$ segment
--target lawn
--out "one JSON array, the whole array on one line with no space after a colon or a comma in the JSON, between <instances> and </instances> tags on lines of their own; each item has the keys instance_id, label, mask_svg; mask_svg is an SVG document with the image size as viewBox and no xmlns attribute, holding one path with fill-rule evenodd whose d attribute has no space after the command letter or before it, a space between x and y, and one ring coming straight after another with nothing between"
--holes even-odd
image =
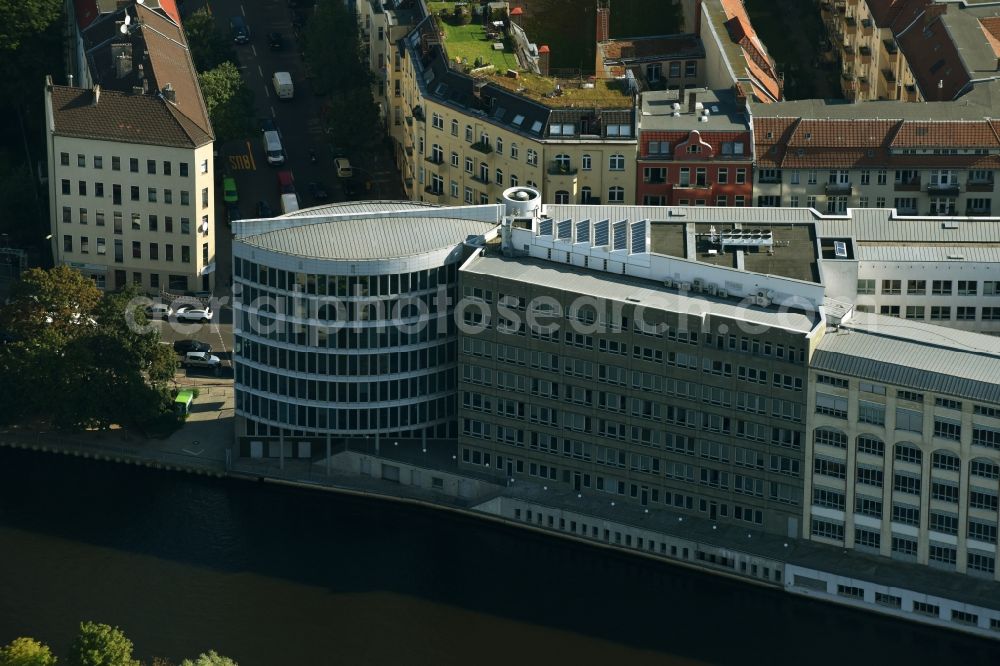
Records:
<instances>
[{"instance_id":1,"label":"lawn","mask_svg":"<svg viewBox=\"0 0 1000 666\"><path fill-rule=\"evenodd\" d=\"M508 40L504 40L504 51L497 51L492 48L493 41L486 41L483 25L474 22L464 25L454 25L445 18L438 15L443 8L450 14L454 6L454 2L430 2L429 7L430 11L437 16L439 28L444 32L444 47L452 62L460 61L473 68L478 58L483 65L493 64L501 74L508 69L520 70L517 59Z\"/></svg>"}]
</instances>

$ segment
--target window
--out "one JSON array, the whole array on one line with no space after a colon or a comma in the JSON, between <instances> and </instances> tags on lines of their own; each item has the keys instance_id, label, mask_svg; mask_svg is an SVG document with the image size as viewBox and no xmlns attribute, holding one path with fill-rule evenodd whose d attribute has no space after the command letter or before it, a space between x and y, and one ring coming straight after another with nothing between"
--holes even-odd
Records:
<instances>
[{"instance_id":1,"label":"window","mask_svg":"<svg viewBox=\"0 0 1000 666\"><path fill-rule=\"evenodd\" d=\"M857 293L860 295L868 295L875 294L875 279L857 279Z\"/></svg>"},{"instance_id":2,"label":"window","mask_svg":"<svg viewBox=\"0 0 1000 666\"><path fill-rule=\"evenodd\" d=\"M967 559L967 569L971 571L978 571L993 574L995 570L995 559L993 556L969 552ZM952 611L954 621L960 621L975 624L978 620L978 616L970 613L960 613L960 611ZM956 613L967 617L961 619L956 617Z\"/></svg>"},{"instance_id":3,"label":"window","mask_svg":"<svg viewBox=\"0 0 1000 666\"><path fill-rule=\"evenodd\" d=\"M957 284L958 286L958 296L977 295L977 281L959 280Z\"/></svg>"},{"instance_id":4,"label":"window","mask_svg":"<svg viewBox=\"0 0 1000 666\"><path fill-rule=\"evenodd\" d=\"M555 204L569 204L569 192L564 190L560 190L555 193Z\"/></svg>"},{"instance_id":5,"label":"window","mask_svg":"<svg viewBox=\"0 0 1000 666\"><path fill-rule=\"evenodd\" d=\"M465 141L472 144L473 138L473 130L471 126L467 125L464 133L465 137Z\"/></svg>"},{"instance_id":6,"label":"window","mask_svg":"<svg viewBox=\"0 0 1000 666\"><path fill-rule=\"evenodd\" d=\"M952 308L949 306L931 306L930 318L932 321L937 320L951 320L952 316Z\"/></svg>"},{"instance_id":7,"label":"window","mask_svg":"<svg viewBox=\"0 0 1000 666\"><path fill-rule=\"evenodd\" d=\"M961 437L961 422L949 419L935 417L934 422L934 435L938 437L955 441L960 441Z\"/></svg>"},{"instance_id":8,"label":"window","mask_svg":"<svg viewBox=\"0 0 1000 666\"><path fill-rule=\"evenodd\" d=\"M950 471L958 471L960 467L960 461L959 457L946 451L935 451L932 456L932 468Z\"/></svg>"},{"instance_id":9,"label":"window","mask_svg":"<svg viewBox=\"0 0 1000 666\"><path fill-rule=\"evenodd\" d=\"M973 427L972 444L978 446L996 449L1000 449L1000 430L973 423Z\"/></svg>"},{"instance_id":10,"label":"window","mask_svg":"<svg viewBox=\"0 0 1000 666\"><path fill-rule=\"evenodd\" d=\"M847 419L847 398L816 392L816 412L843 419Z\"/></svg>"},{"instance_id":11,"label":"window","mask_svg":"<svg viewBox=\"0 0 1000 666\"><path fill-rule=\"evenodd\" d=\"M132 258L141 259L142 255L141 248L141 242L137 241L132 241Z\"/></svg>"},{"instance_id":12,"label":"window","mask_svg":"<svg viewBox=\"0 0 1000 666\"><path fill-rule=\"evenodd\" d=\"M62 222L67 223L72 223L72 208L69 206L62 206Z\"/></svg>"},{"instance_id":13,"label":"window","mask_svg":"<svg viewBox=\"0 0 1000 666\"><path fill-rule=\"evenodd\" d=\"M919 433L922 433L923 416L922 412L897 407L896 412L896 430L901 430Z\"/></svg>"},{"instance_id":14,"label":"window","mask_svg":"<svg viewBox=\"0 0 1000 666\"><path fill-rule=\"evenodd\" d=\"M881 519L882 515L882 503L881 499L873 498L869 498L858 494L855 499L855 512L859 514Z\"/></svg>"},{"instance_id":15,"label":"window","mask_svg":"<svg viewBox=\"0 0 1000 666\"><path fill-rule=\"evenodd\" d=\"M73 236L66 234L63 238L63 252L73 252Z\"/></svg>"},{"instance_id":16,"label":"window","mask_svg":"<svg viewBox=\"0 0 1000 666\"><path fill-rule=\"evenodd\" d=\"M157 188L147 188L147 196L148 202L153 203L157 201Z\"/></svg>"},{"instance_id":17,"label":"window","mask_svg":"<svg viewBox=\"0 0 1000 666\"><path fill-rule=\"evenodd\" d=\"M834 523L813 518L811 522L811 535L836 540L843 540L844 534L844 528L842 524Z\"/></svg>"},{"instance_id":18,"label":"window","mask_svg":"<svg viewBox=\"0 0 1000 666\"><path fill-rule=\"evenodd\" d=\"M884 457L884 443L879 439L870 435L859 435L856 440L858 452L880 457Z\"/></svg>"},{"instance_id":19,"label":"window","mask_svg":"<svg viewBox=\"0 0 1000 666\"><path fill-rule=\"evenodd\" d=\"M95 197L102 198L104 197L104 184L98 181L95 185Z\"/></svg>"},{"instance_id":20,"label":"window","mask_svg":"<svg viewBox=\"0 0 1000 666\"><path fill-rule=\"evenodd\" d=\"M129 171L133 173L139 173L139 160L136 158L129 158Z\"/></svg>"},{"instance_id":21,"label":"window","mask_svg":"<svg viewBox=\"0 0 1000 666\"><path fill-rule=\"evenodd\" d=\"M897 443L894 448L894 456L895 460L920 465L922 460L922 452L915 446L908 443Z\"/></svg>"},{"instance_id":22,"label":"window","mask_svg":"<svg viewBox=\"0 0 1000 666\"><path fill-rule=\"evenodd\" d=\"M746 168L736 168L735 173L735 184L746 184Z\"/></svg>"},{"instance_id":23,"label":"window","mask_svg":"<svg viewBox=\"0 0 1000 666\"><path fill-rule=\"evenodd\" d=\"M537 152L533 149L528 148L526 156L526 162L530 165L537 166L537 162L538 156Z\"/></svg>"},{"instance_id":24,"label":"window","mask_svg":"<svg viewBox=\"0 0 1000 666\"><path fill-rule=\"evenodd\" d=\"M613 186L609 188L608 195L608 203L619 203L624 202L624 188L619 186Z\"/></svg>"},{"instance_id":25,"label":"window","mask_svg":"<svg viewBox=\"0 0 1000 666\"><path fill-rule=\"evenodd\" d=\"M906 474L896 473L894 479L893 490L907 494L920 495L921 487L921 479Z\"/></svg>"},{"instance_id":26,"label":"window","mask_svg":"<svg viewBox=\"0 0 1000 666\"><path fill-rule=\"evenodd\" d=\"M102 255L106 254L106 243L105 238L99 236L96 240L96 248L97 254Z\"/></svg>"},{"instance_id":27,"label":"window","mask_svg":"<svg viewBox=\"0 0 1000 666\"><path fill-rule=\"evenodd\" d=\"M819 428L814 431L814 443L830 446L843 449L846 448L847 438L846 434L840 431L823 428Z\"/></svg>"},{"instance_id":28,"label":"window","mask_svg":"<svg viewBox=\"0 0 1000 666\"><path fill-rule=\"evenodd\" d=\"M952 295L952 280L932 280L932 295Z\"/></svg>"},{"instance_id":29,"label":"window","mask_svg":"<svg viewBox=\"0 0 1000 666\"><path fill-rule=\"evenodd\" d=\"M592 169L592 157L588 154L584 154L581 159L581 166L582 170L588 171Z\"/></svg>"},{"instance_id":30,"label":"window","mask_svg":"<svg viewBox=\"0 0 1000 666\"><path fill-rule=\"evenodd\" d=\"M163 175L169 176L172 175L171 162L165 160L162 164L163 171Z\"/></svg>"},{"instance_id":31,"label":"window","mask_svg":"<svg viewBox=\"0 0 1000 666\"><path fill-rule=\"evenodd\" d=\"M624 155L620 154L612 154L609 159L609 170L614 171L623 171L625 168L625 160Z\"/></svg>"},{"instance_id":32,"label":"window","mask_svg":"<svg viewBox=\"0 0 1000 666\"><path fill-rule=\"evenodd\" d=\"M914 319L921 320L925 319L925 306L906 306L905 315L905 319Z\"/></svg>"},{"instance_id":33,"label":"window","mask_svg":"<svg viewBox=\"0 0 1000 666\"><path fill-rule=\"evenodd\" d=\"M929 545L928 557L929 561L942 563L954 566L957 560L957 550L953 547L934 544Z\"/></svg>"}]
</instances>

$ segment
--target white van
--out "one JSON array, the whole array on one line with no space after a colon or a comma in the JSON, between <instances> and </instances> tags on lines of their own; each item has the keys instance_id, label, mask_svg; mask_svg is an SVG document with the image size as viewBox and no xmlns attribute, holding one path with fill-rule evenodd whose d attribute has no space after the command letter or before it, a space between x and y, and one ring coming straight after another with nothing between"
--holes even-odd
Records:
<instances>
[{"instance_id":1,"label":"white van","mask_svg":"<svg viewBox=\"0 0 1000 666\"><path fill-rule=\"evenodd\" d=\"M279 71L274 73L272 81L274 89L279 99L292 99L294 94L294 88L291 76L289 72L283 72Z\"/></svg>"},{"instance_id":2,"label":"white van","mask_svg":"<svg viewBox=\"0 0 1000 666\"><path fill-rule=\"evenodd\" d=\"M282 213L287 214L299 210L299 203L296 194L292 193L281 194L281 201Z\"/></svg>"},{"instance_id":3,"label":"white van","mask_svg":"<svg viewBox=\"0 0 1000 666\"><path fill-rule=\"evenodd\" d=\"M263 134L263 142L268 164L273 165L280 165L285 163L285 157L279 135L277 131L265 131Z\"/></svg>"}]
</instances>

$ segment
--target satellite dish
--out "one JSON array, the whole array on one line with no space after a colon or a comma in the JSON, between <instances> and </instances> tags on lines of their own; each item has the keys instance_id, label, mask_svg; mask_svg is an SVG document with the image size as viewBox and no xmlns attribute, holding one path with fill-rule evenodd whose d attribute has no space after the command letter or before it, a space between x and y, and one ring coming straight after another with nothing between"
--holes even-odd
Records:
<instances>
[{"instance_id":1,"label":"satellite dish","mask_svg":"<svg viewBox=\"0 0 1000 666\"><path fill-rule=\"evenodd\" d=\"M136 0L139 5L143 5L145 1L146 0Z\"/></svg>"},{"instance_id":2,"label":"satellite dish","mask_svg":"<svg viewBox=\"0 0 1000 666\"><path fill-rule=\"evenodd\" d=\"M124 25L121 25L119 29L122 34L126 34L128 32L128 28L127 25L123 24Z\"/></svg>"},{"instance_id":3,"label":"satellite dish","mask_svg":"<svg viewBox=\"0 0 1000 666\"><path fill-rule=\"evenodd\" d=\"M126 12L124 19L124 23L126 26L130 25L131 21L131 17Z\"/></svg>"}]
</instances>

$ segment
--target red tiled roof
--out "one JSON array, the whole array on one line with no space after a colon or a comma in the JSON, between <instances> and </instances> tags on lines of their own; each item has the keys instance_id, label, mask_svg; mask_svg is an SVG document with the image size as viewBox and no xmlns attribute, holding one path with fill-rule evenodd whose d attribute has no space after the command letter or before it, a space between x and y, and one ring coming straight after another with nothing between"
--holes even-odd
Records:
<instances>
[{"instance_id":1,"label":"red tiled roof","mask_svg":"<svg viewBox=\"0 0 1000 666\"><path fill-rule=\"evenodd\" d=\"M510 12L511 17L512 16L519 16L524 14L523 9L520 7L514 7Z\"/></svg>"},{"instance_id":2,"label":"red tiled roof","mask_svg":"<svg viewBox=\"0 0 1000 666\"><path fill-rule=\"evenodd\" d=\"M176 25L181 25L181 19L176 0L158 0L160 9L168 15Z\"/></svg>"},{"instance_id":3,"label":"red tiled roof","mask_svg":"<svg viewBox=\"0 0 1000 666\"><path fill-rule=\"evenodd\" d=\"M979 19L981 27L985 35L988 42L993 50L994 54L1000 57L1000 17L987 17Z\"/></svg>"},{"instance_id":4,"label":"red tiled roof","mask_svg":"<svg viewBox=\"0 0 1000 666\"><path fill-rule=\"evenodd\" d=\"M982 121L908 121L903 123L901 128L890 144L892 148L934 148L951 147L1000 149L1000 141L994 128L989 121Z\"/></svg>"},{"instance_id":5,"label":"red tiled roof","mask_svg":"<svg viewBox=\"0 0 1000 666\"><path fill-rule=\"evenodd\" d=\"M922 20L900 35L896 39L919 86L924 98L929 101L942 101L954 99L969 82L971 78L958 52L956 45L940 18L936 18L925 24Z\"/></svg>"},{"instance_id":6,"label":"red tiled roof","mask_svg":"<svg viewBox=\"0 0 1000 666\"><path fill-rule=\"evenodd\" d=\"M75 0L74 5L74 11L78 28L82 31L92 23L95 19L99 17L100 13L97 0Z\"/></svg>"},{"instance_id":7,"label":"red tiled roof","mask_svg":"<svg viewBox=\"0 0 1000 666\"><path fill-rule=\"evenodd\" d=\"M788 141L789 147L801 147L824 146L847 148L870 148L882 146L893 129L900 123L896 120L844 120L822 119L802 119Z\"/></svg>"},{"instance_id":8,"label":"red tiled roof","mask_svg":"<svg viewBox=\"0 0 1000 666\"><path fill-rule=\"evenodd\" d=\"M550 49L548 45L541 45L538 49L539 54L540 53L549 53Z\"/></svg>"},{"instance_id":9,"label":"red tiled roof","mask_svg":"<svg viewBox=\"0 0 1000 666\"><path fill-rule=\"evenodd\" d=\"M741 46L750 76L758 99L765 103L781 99L781 86L778 80L778 76L763 44L759 39L746 12L742 0L722 0L722 5L728 19L725 24L732 40Z\"/></svg>"}]
</instances>

